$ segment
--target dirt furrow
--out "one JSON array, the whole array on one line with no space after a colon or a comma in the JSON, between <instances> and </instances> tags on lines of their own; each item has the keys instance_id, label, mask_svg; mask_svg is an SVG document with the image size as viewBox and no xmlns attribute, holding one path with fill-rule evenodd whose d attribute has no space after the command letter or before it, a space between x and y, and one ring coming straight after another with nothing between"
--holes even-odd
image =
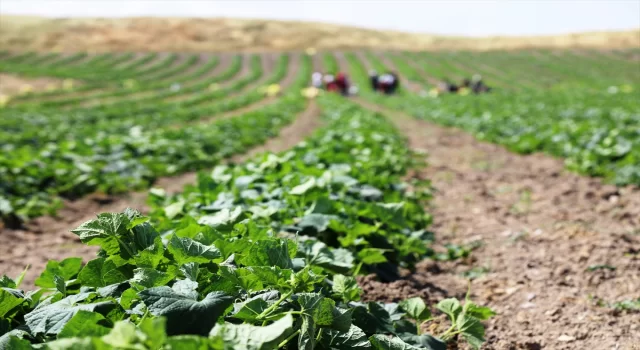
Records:
<instances>
[{"instance_id":1,"label":"dirt furrow","mask_svg":"<svg viewBox=\"0 0 640 350\"><path fill-rule=\"evenodd\" d=\"M426 261L420 264L416 272L390 284L383 284L370 278L360 279L368 300L397 300L418 294L433 301L446 296L464 297L467 289L466 277L475 277L471 282L472 298L493 308L498 314L489 324L486 349L632 349L640 343L640 312L615 310L614 303L640 299L640 189L633 187L617 188L592 178L582 177L564 170L562 161L540 154L524 156L511 153L499 146L478 141L462 131L438 126L359 100L365 107L385 113L407 135L411 148L426 150L429 166L413 175L431 180L435 188L433 204L429 209L434 218L433 228L438 242L480 247L472 251L470 258L452 262Z\"/></svg>"}]
</instances>

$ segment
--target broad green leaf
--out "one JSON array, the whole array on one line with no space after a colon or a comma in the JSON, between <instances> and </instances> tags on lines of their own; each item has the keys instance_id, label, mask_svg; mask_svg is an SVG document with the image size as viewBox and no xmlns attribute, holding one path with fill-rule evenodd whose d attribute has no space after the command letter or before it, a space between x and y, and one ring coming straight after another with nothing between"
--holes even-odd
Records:
<instances>
[{"instance_id":1,"label":"broad green leaf","mask_svg":"<svg viewBox=\"0 0 640 350\"><path fill-rule=\"evenodd\" d=\"M290 287L290 282L292 274L292 271L287 269L282 269L275 266L271 267L263 266L253 266L245 268L236 270L241 274L241 276L245 277L244 272L248 271L260 281L262 285L271 287L276 288Z\"/></svg>"},{"instance_id":2,"label":"broad green leaf","mask_svg":"<svg viewBox=\"0 0 640 350\"><path fill-rule=\"evenodd\" d=\"M449 316L452 320L456 320L458 316L461 312L462 308L459 301L454 298L448 298L450 299L445 299L439 302L436 307L441 311Z\"/></svg>"},{"instance_id":3,"label":"broad green leaf","mask_svg":"<svg viewBox=\"0 0 640 350\"><path fill-rule=\"evenodd\" d=\"M348 331L351 325L352 321L352 309L347 309L339 308L335 307L332 311L333 317L330 326L333 329L344 332Z\"/></svg>"},{"instance_id":4,"label":"broad green leaf","mask_svg":"<svg viewBox=\"0 0 640 350\"><path fill-rule=\"evenodd\" d=\"M80 338L75 337L73 338L64 338L49 342L46 343L46 347L43 349L50 350L111 350L114 348L102 342L101 338L92 338L88 337Z\"/></svg>"},{"instance_id":5,"label":"broad green leaf","mask_svg":"<svg viewBox=\"0 0 640 350\"><path fill-rule=\"evenodd\" d=\"M176 277L172 274L161 271L149 268L140 268L134 270L134 276L129 280L132 285L137 287L141 289L146 288L150 288L154 287L163 286L167 284Z\"/></svg>"},{"instance_id":6,"label":"broad green leaf","mask_svg":"<svg viewBox=\"0 0 640 350\"><path fill-rule=\"evenodd\" d=\"M160 349L167 339L167 335L165 331L166 327L166 320L163 318L147 318L138 324L139 330L143 332L146 336L145 343L148 349Z\"/></svg>"},{"instance_id":7,"label":"broad green leaf","mask_svg":"<svg viewBox=\"0 0 640 350\"><path fill-rule=\"evenodd\" d=\"M217 339L212 339L205 337L189 335L182 335L170 337L166 340L165 347L172 350L223 350L224 346L221 341L216 342Z\"/></svg>"},{"instance_id":8,"label":"broad green leaf","mask_svg":"<svg viewBox=\"0 0 640 350\"><path fill-rule=\"evenodd\" d=\"M162 260L164 256L164 246L160 237L156 236L154 239L152 244L143 249L138 251L138 252L134 257L135 262L138 267L150 268L155 269L159 264Z\"/></svg>"},{"instance_id":9,"label":"broad green leaf","mask_svg":"<svg viewBox=\"0 0 640 350\"><path fill-rule=\"evenodd\" d=\"M221 252L214 246L207 246L186 237L178 237L173 235L167 247L169 251L173 256L175 260L178 264L185 264L190 262L203 263L207 263L215 259L221 258L222 256Z\"/></svg>"},{"instance_id":10,"label":"broad green leaf","mask_svg":"<svg viewBox=\"0 0 640 350\"><path fill-rule=\"evenodd\" d=\"M212 170L211 177L214 180L221 183L226 183L231 180L233 176L230 174L226 174L229 167L228 165L218 165Z\"/></svg>"},{"instance_id":11,"label":"broad green leaf","mask_svg":"<svg viewBox=\"0 0 640 350\"><path fill-rule=\"evenodd\" d=\"M326 231L332 219L336 218L332 215L320 214L313 213L304 216L300 220L297 225L304 230L311 228L318 233Z\"/></svg>"},{"instance_id":12,"label":"broad green leaf","mask_svg":"<svg viewBox=\"0 0 640 350\"><path fill-rule=\"evenodd\" d=\"M360 299L362 291L358 285L356 279L350 276L349 277L342 275L334 275L333 282L332 291L337 294L342 298L344 302L355 301L361 300Z\"/></svg>"},{"instance_id":13,"label":"broad green leaf","mask_svg":"<svg viewBox=\"0 0 640 350\"><path fill-rule=\"evenodd\" d=\"M0 288L4 287L7 288L16 288L17 286L16 282L12 279L6 275L2 275L4 276L0 277Z\"/></svg>"},{"instance_id":14,"label":"broad green leaf","mask_svg":"<svg viewBox=\"0 0 640 350\"><path fill-rule=\"evenodd\" d=\"M240 217L242 213L242 209L239 205L233 210L226 208L221 210L213 215L203 216L198 220L198 224L205 225L218 229L224 230L232 228L233 225L238 222Z\"/></svg>"},{"instance_id":15,"label":"broad green leaf","mask_svg":"<svg viewBox=\"0 0 640 350\"><path fill-rule=\"evenodd\" d=\"M147 307L150 313L155 316L165 316L167 319L167 332L169 335L178 334L195 334L206 335L216 322L223 315L225 311L233 302L233 297L221 292L213 292L208 294L203 300L199 301L189 295L178 294L174 289L165 286L147 289L142 291L138 294Z\"/></svg>"},{"instance_id":16,"label":"broad green leaf","mask_svg":"<svg viewBox=\"0 0 640 350\"><path fill-rule=\"evenodd\" d=\"M24 316L25 321L32 334L37 335L41 334L46 335L56 335L61 332L66 323L81 310L101 313L106 312L114 306L113 302L107 301L85 304L78 304L80 296L76 295L72 295L52 304L39 307Z\"/></svg>"},{"instance_id":17,"label":"broad green leaf","mask_svg":"<svg viewBox=\"0 0 640 350\"><path fill-rule=\"evenodd\" d=\"M0 318L8 317L11 311L18 306L22 304L24 300L15 296L11 293L8 292L3 289L0 289Z\"/></svg>"},{"instance_id":18,"label":"broad green leaf","mask_svg":"<svg viewBox=\"0 0 640 350\"><path fill-rule=\"evenodd\" d=\"M198 286L198 283L187 279L181 280L175 282L171 288L178 294L194 299L194 300L198 298L198 294L197 290Z\"/></svg>"},{"instance_id":19,"label":"broad green leaf","mask_svg":"<svg viewBox=\"0 0 640 350\"><path fill-rule=\"evenodd\" d=\"M80 310L67 322L58 335L58 339L62 338L79 337L99 337L109 333L111 329L107 327L109 321L101 314L94 312Z\"/></svg>"},{"instance_id":20,"label":"broad green leaf","mask_svg":"<svg viewBox=\"0 0 640 350\"><path fill-rule=\"evenodd\" d=\"M328 246L320 241L312 240L307 240L300 243L299 247L298 256L305 258L307 264L319 266L327 269L333 272L344 273L348 273L353 267L353 257L349 251L340 248L338 249L330 250ZM336 250L340 254L336 255L333 254Z\"/></svg>"},{"instance_id":21,"label":"broad green leaf","mask_svg":"<svg viewBox=\"0 0 640 350\"><path fill-rule=\"evenodd\" d=\"M190 262L181 266L179 270L182 272L185 277L193 281L197 281L199 272L199 263L194 262Z\"/></svg>"},{"instance_id":22,"label":"broad green leaf","mask_svg":"<svg viewBox=\"0 0 640 350\"><path fill-rule=\"evenodd\" d=\"M377 264L387 262L387 258L384 255L384 250L376 248L363 248L358 254L359 260L366 264L370 265L373 264Z\"/></svg>"},{"instance_id":23,"label":"broad green leaf","mask_svg":"<svg viewBox=\"0 0 640 350\"><path fill-rule=\"evenodd\" d=\"M173 219L179 214L183 211L184 206L186 202L182 200L178 201L169 205L164 208L165 215L166 215L168 219Z\"/></svg>"},{"instance_id":24,"label":"broad green leaf","mask_svg":"<svg viewBox=\"0 0 640 350\"><path fill-rule=\"evenodd\" d=\"M70 231L79 236L83 243L90 245L99 245L107 254L111 255L119 253L121 249L121 243L124 247L130 247L131 243L127 233L129 232L128 227L130 220L124 213L103 213L98 215L97 219L88 221L82 224L77 229ZM126 248L123 250L127 259L129 254Z\"/></svg>"},{"instance_id":25,"label":"broad green leaf","mask_svg":"<svg viewBox=\"0 0 640 350\"><path fill-rule=\"evenodd\" d=\"M365 333L361 329L354 325L351 325L347 332L342 332L331 329L323 329L319 342L323 349L328 349L346 350L357 349L371 349L372 347Z\"/></svg>"},{"instance_id":26,"label":"broad green leaf","mask_svg":"<svg viewBox=\"0 0 640 350\"><path fill-rule=\"evenodd\" d=\"M157 240L160 236L153 226L148 222L143 222L132 227L131 230L133 233L133 241L136 251L147 249L156 244ZM133 220L138 220L143 219L143 217L141 217Z\"/></svg>"},{"instance_id":27,"label":"broad green leaf","mask_svg":"<svg viewBox=\"0 0 640 350\"><path fill-rule=\"evenodd\" d=\"M14 335L16 333L8 333L0 337L0 349L15 350L32 350L33 348L28 340L22 338Z\"/></svg>"},{"instance_id":28,"label":"broad green leaf","mask_svg":"<svg viewBox=\"0 0 640 350\"><path fill-rule=\"evenodd\" d=\"M458 318L456 322L456 328L461 331L463 336L474 348L478 349L484 341L484 334L485 332L484 327L480 321L474 317L467 315L463 313Z\"/></svg>"},{"instance_id":29,"label":"broad green leaf","mask_svg":"<svg viewBox=\"0 0 640 350\"><path fill-rule=\"evenodd\" d=\"M269 307L269 304L265 300L257 298L259 299L254 299L243 304L239 311L232 316L245 322L252 322L257 320L259 315Z\"/></svg>"},{"instance_id":30,"label":"broad green leaf","mask_svg":"<svg viewBox=\"0 0 640 350\"><path fill-rule=\"evenodd\" d=\"M130 221L128 224L127 228L130 229L134 228L135 227L149 222L150 218L145 216L137 216L137 217L130 219Z\"/></svg>"},{"instance_id":31,"label":"broad green leaf","mask_svg":"<svg viewBox=\"0 0 640 350\"><path fill-rule=\"evenodd\" d=\"M277 345L284 340L291 331L293 324L293 318L290 314L286 314L285 316L269 325L262 327L254 326L247 324L239 324L225 323L216 325L211 331L209 337L215 339L222 339L227 349L250 350L271 350L277 348Z\"/></svg>"},{"instance_id":32,"label":"broad green leaf","mask_svg":"<svg viewBox=\"0 0 640 350\"><path fill-rule=\"evenodd\" d=\"M412 345L420 347L420 349L433 350L447 350L447 344L443 341L430 335L426 334L419 335L408 333L397 334L402 340ZM415 325L412 327L415 328Z\"/></svg>"},{"instance_id":33,"label":"broad green leaf","mask_svg":"<svg viewBox=\"0 0 640 350\"><path fill-rule=\"evenodd\" d=\"M293 266L289 253L288 241L279 239L272 239L268 240L261 240L256 242L250 247L249 251L244 254L237 260L242 264L246 266L274 266L286 269L291 269Z\"/></svg>"},{"instance_id":34,"label":"broad green leaf","mask_svg":"<svg viewBox=\"0 0 640 350\"><path fill-rule=\"evenodd\" d=\"M304 194L316 186L316 181L313 177L301 184L292 188L289 194L294 195L302 195Z\"/></svg>"},{"instance_id":35,"label":"broad green leaf","mask_svg":"<svg viewBox=\"0 0 640 350\"><path fill-rule=\"evenodd\" d=\"M56 290L62 294L64 296L66 296L66 287L65 280L63 277L56 275L54 277L54 281Z\"/></svg>"},{"instance_id":36,"label":"broad green leaf","mask_svg":"<svg viewBox=\"0 0 640 350\"><path fill-rule=\"evenodd\" d=\"M301 314L302 324L300 330L300 334L298 338L298 349L314 349L316 344L316 336L317 326L329 326L333 323L334 316L333 312L335 303L331 299L325 298L322 295L313 293L306 293L302 294L297 294L297 300L301 307L302 316Z\"/></svg>"},{"instance_id":37,"label":"broad green leaf","mask_svg":"<svg viewBox=\"0 0 640 350\"><path fill-rule=\"evenodd\" d=\"M134 288L130 288L126 290L122 293L122 294L119 301L120 305L125 309L130 309L132 308L135 301L140 299L138 298L137 292Z\"/></svg>"},{"instance_id":38,"label":"broad green leaf","mask_svg":"<svg viewBox=\"0 0 640 350\"><path fill-rule=\"evenodd\" d=\"M420 350L421 348L416 347L409 344L405 342L401 339L395 336L391 337L385 335L379 334L375 334L369 338L372 345L373 349L380 350Z\"/></svg>"},{"instance_id":39,"label":"broad green leaf","mask_svg":"<svg viewBox=\"0 0 640 350\"><path fill-rule=\"evenodd\" d=\"M314 291L316 286L324 280L326 276L320 274L316 274L311 268L310 266L305 266L303 269L295 273L293 283L296 291L304 291L309 292Z\"/></svg>"},{"instance_id":40,"label":"broad green leaf","mask_svg":"<svg viewBox=\"0 0 640 350\"><path fill-rule=\"evenodd\" d=\"M61 262L50 260L48 262L46 268L35 281L36 285L43 288L56 288L56 285L54 281L54 276L58 275L66 280L69 280L75 278L82 268L82 258L71 258L63 259Z\"/></svg>"},{"instance_id":41,"label":"broad green leaf","mask_svg":"<svg viewBox=\"0 0 640 350\"><path fill-rule=\"evenodd\" d=\"M361 306L357 306L353 308L352 319L353 324L357 326L367 334L386 333L394 333L394 328L389 313L384 308L384 307L375 302L368 302L367 307Z\"/></svg>"},{"instance_id":42,"label":"broad green leaf","mask_svg":"<svg viewBox=\"0 0 640 350\"><path fill-rule=\"evenodd\" d=\"M487 320L493 316L497 314L488 307L479 306L472 302L468 300L463 307L463 313L481 320Z\"/></svg>"},{"instance_id":43,"label":"broad green leaf","mask_svg":"<svg viewBox=\"0 0 640 350\"><path fill-rule=\"evenodd\" d=\"M392 321L396 322L401 320L405 317L407 313L402 309L400 305L396 303L384 303L384 308L388 313Z\"/></svg>"},{"instance_id":44,"label":"broad green leaf","mask_svg":"<svg viewBox=\"0 0 640 350\"><path fill-rule=\"evenodd\" d=\"M400 305L407 313L410 317L418 321L425 321L431 317L431 313L427 306L424 302L422 298L418 297L407 299L401 302Z\"/></svg>"},{"instance_id":45,"label":"broad green leaf","mask_svg":"<svg viewBox=\"0 0 640 350\"><path fill-rule=\"evenodd\" d=\"M128 321L120 321L115 323L113 329L107 334L102 337L101 340L115 349L138 349L142 350L147 348L143 344L146 337L143 332L138 330L135 324Z\"/></svg>"},{"instance_id":46,"label":"broad green leaf","mask_svg":"<svg viewBox=\"0 0 640 350\"><path fill-rule=\"evenodd\" d=\"M83 286L96 287L103 287L114 284L123 282L132 277L131 272L129 267L118 267L111 259L98 258L88 262L78 275L78 279L82 284Z\"/></svg>"}]
</instances>

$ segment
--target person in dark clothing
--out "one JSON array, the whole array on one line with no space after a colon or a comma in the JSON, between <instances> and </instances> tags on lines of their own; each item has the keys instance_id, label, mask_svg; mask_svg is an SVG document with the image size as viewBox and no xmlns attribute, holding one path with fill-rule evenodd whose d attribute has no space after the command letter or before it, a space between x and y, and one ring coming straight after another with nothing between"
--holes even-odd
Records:
<instances>
[{"instance_id":1,"label":"person in dark clothing","mask_svg":"<svg viewBox=\"0 0 640 350\"><path fill-rule=\"evenodd\" d=\"M459 87L458 86L454 84L449 81L445 81L446 88L448 92L452 93L456 93L459 89Z\"/></svg>"},{"instance_id":2,"label":"person in dark clothing","mask_svg":"<svg viewBox=\"0 0 640 350\"><path fill-rule=\"evenodd\" d=\"M374 70L370 70L369 72L369 76L372 90L374 91L378 91L378 83L379 77L378 73Z\"/></svg>"},{"instance_id":3,"label":"person in dark clothing","mask_svg":"<svg viewBox=\"0 0 640 350\"><path fill-rule=\"evenodd\" d=\"M483 81L482 80L481 76L477 74L473 76L471 84L471 89L475 94L486 93L490 92L491 88L485 85Z\"/></svg>"},{"instance_id":4,"label":"person in dark clothing","mask_svg":"<svg viewBox=\"0 0 640 350\"><path fill-rule=\"evenodd\" d=\"M471 82L471 80L469 79L464 79L461 85L460 84L460 88L470 88Z\"/></svg>"}]
</instances>

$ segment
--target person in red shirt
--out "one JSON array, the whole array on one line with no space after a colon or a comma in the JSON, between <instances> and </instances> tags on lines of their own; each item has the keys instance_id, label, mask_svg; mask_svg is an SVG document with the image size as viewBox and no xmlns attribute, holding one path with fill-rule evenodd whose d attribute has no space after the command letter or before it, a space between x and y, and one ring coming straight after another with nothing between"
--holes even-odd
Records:
<instances>
[{"instance_id":1,"label":"person in red shirt","mask_svg":"<svg viewBox=\"0 0 640 350\"><path fill-rule=\"evenodd\" d=\"M324 81L325 83L325 89L328 91L333 92L338 91L338 85L336 80L333 75L325 75Z\"/></svg>"},{"instance_id":2,"label":"person in red shirt","mask_svg":"<svg viewBox=\"0 0 640 350\"><path fill-rule=\"evenodd\" d=\"M336 77L336 81L338 88L340 91L342 95L346 96L348 95L349 87L349 82L347 77L345 73L339 72Z\"/></svg>"}]
</instances>

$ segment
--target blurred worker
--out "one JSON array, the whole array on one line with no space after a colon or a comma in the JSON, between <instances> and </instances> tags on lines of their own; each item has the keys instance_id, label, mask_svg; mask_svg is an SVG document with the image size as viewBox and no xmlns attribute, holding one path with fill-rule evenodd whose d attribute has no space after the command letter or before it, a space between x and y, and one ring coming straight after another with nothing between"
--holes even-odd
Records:
<instances>
[{"instance_id":1,"label":"blurred worker","mask_svg":"<svg viewBox=\"0 0 640 350\"><path fill-rule=\"evenodd\" d=\"M378 91L388 95L390 88L393 79L391 75L387 74L382 74L378 79Z\"/></svg>"},{"instance_id":2,"label":"blurred worker","mask_svg":"<svg viewBox=\"0 0 640 350\"><path fill-rule=\"evenodd\" d=\"M338 91L338 85L333 75L329 74L328 74L324 76L324 80L325 88L327 91L333 92Z\"/></svg>"},{"instance_id":3,"label":"blurred worker","mask_svg":"<svg viewBox=\"0 0 640 350\"><path fill-rule=\"evenodd\" d=\"M486 93L490 92L491 88L485 85L483 81L482 82L482 78L479 74L475 74L472 78L471 85L471 89L475 94Z\"/></svg>"},{"instance_id":4,"label":"blurred worker","mask_svg":"<svg viewBox=\"0 0 640 350\"><path fill-rule=\"evenodd\" d=\"M319 72L314 72L312 75L312 86L317 89L321 89L323 84L323 78L321 73Z\"/></svg>"},{"instance_id":5,"label":"blurred worker","mask_svg":"<svg viewBox=\"0 0 640 350\"><path fill-rule=\"evenodd\" d=\"M349 87L349 81L345 73L339 72L337 75L335 80L337 85L340 92L343 96L347 96L348 95Z\"/></svg>"}]
</instances>

